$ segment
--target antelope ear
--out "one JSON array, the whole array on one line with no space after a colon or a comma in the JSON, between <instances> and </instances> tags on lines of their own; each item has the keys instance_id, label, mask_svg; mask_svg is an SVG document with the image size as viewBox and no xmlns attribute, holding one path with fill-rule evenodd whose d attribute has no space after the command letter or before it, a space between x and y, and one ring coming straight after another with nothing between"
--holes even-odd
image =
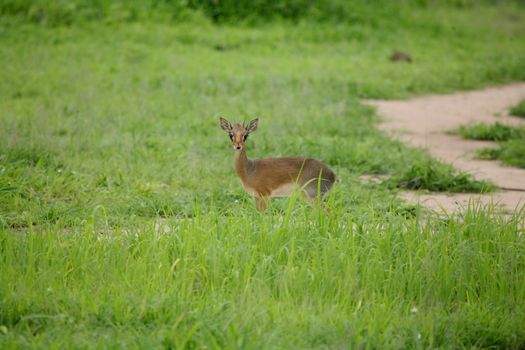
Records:
<instances>
[{"instance_id":1,"label":"antelope ear","mask_svg":"<svg viewBox=\"0 0 525 350\"><path fill-rule=\"evenodd\" d=\"M220 125L222 129L229 133L231 133L232 129L232 125L224 118L220 117Z\"/></svg>"},{"instance_id":2,"label":"antelope ear","mask_svg":"<svg viewBox=\"0 0 525 350\"><path fill-rule=\"evenodd\" d=\"M250 133L256 130L258 125L258 118L251 120L248 125L246 129L248 133Z\"/></svg>"}]
</instances>

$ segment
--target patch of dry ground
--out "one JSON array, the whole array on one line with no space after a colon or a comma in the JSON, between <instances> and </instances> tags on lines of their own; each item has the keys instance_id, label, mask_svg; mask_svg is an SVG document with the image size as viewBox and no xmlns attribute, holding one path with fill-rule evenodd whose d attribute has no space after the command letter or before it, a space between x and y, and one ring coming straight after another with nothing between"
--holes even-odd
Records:
<instances>
[{"instance_id":1,"label":"patch of dry ground","mask_svg":"<svg viewBox=\"0 0 525 350\"><path fill-rule=\"evenodd\" d=\"M462 92L449 95L434 95L405 100L390 101L384 100L366 101L377 108L379 114L383 119L380 128L390 135L413 146L422 148L435 158L451 164L457 169L471 173L475 178L490 180L502 190L485 195L473 194L422 194L415 192L403 192L399 194L408 201L414 203L420 203L435 210L455 211L467 205L469 201L485 203L495 202L508 210L515 210L525 204L525 169L507 167L497 161L480 160L474 158L474 151L482 147L495 146L492 142L468 140L446 133L463 125L478 123L492 124L497 121L514 125L525 124L523 119L508 116L507 109L525 98L525 82L476 91Z\"/></svg>"}]
</instances>

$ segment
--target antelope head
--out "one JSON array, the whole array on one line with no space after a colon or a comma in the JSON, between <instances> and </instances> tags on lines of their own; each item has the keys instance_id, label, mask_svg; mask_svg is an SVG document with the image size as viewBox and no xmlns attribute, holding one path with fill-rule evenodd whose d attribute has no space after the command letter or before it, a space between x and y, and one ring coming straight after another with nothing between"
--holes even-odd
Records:
<instances>
[{"instance_id":1,"label":"antelope head","mask_svg":"<svg viewBox=\"0 0 525 350\"><path fill-rule=\"evenodd\" d=\"M251 132L257 130L258 118L251 120L247 125L243 124L236 123L233 125L228 121L224 118L220 117L220 125L222 129L228 133L231 140L234 151L240 151L244 149L246 141Z\"/></svg>"}]
</instances>

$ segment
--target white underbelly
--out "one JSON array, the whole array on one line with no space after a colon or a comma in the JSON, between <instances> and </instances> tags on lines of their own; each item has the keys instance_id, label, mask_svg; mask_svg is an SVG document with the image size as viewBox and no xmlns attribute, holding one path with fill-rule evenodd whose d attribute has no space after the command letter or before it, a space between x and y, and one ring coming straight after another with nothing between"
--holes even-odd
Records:
<instances>
[{"instance_id":1,"label":"white underbelly","mask_svg":"<svg viewBox=\"0 0 525 350\"><path fill-rule=\"evenodd\" d=\"M273 190L270 195L272 197L286 197L291 196L294 191L298 189L297 185L293 183L288 183L280 186Z\"/></svg>"},{"instance_id":2,"label":"white underbelly","mask_svg":"<svg viewBox=\"0 0 525 350\"><path fill-rule=\"evenodd\" d=\"M256 191L250 187L248 186L244 186L244 188L248 194L250 194L252 196L256 197L258 196Z\"/></svg>"},{"instance_id":3,"label":"white underbelly","mask_svg":"<svg viewBox=\"0 0 525 350\"><path fill-rule=\"evenodd\" d=\"M270 197L287 197L291 196L293 192L299 189L299 186L293 183L288 183L280 186L276 188L270 193ZM249 186L244 185L244 190L245 188L246 192L252 196L256 197L258 196L258 192L254 189Z\"/></svg>"}]
</instances>

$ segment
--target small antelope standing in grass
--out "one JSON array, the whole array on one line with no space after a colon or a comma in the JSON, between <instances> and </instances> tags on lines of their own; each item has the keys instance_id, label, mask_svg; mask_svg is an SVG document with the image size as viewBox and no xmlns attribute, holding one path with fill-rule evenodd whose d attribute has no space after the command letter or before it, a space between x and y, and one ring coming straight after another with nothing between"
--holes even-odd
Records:
<instances>
[{"instance_id":1,"label":"small antelope standing in grass","mask_svg":"<svg viewBox=\"0 0 525 350\"><path fill-rule=\"evenodd\" d=\"M303 157L294 157L272 158L253 160L248 159L246 152L246 141L249 135L257 129L258 119L251 120L248 125L232 124L221 116L220 121L221 128L229 134L234 151L234 162L235 172L239 176L246 191L255 197L257 210L263 211L267 208L269 197L289 197L298 187L310 202L314 202L317 196L322 196L332 187L336 177L333 171L326 165L315 159Z\"/></svg>"}]
</instances>

